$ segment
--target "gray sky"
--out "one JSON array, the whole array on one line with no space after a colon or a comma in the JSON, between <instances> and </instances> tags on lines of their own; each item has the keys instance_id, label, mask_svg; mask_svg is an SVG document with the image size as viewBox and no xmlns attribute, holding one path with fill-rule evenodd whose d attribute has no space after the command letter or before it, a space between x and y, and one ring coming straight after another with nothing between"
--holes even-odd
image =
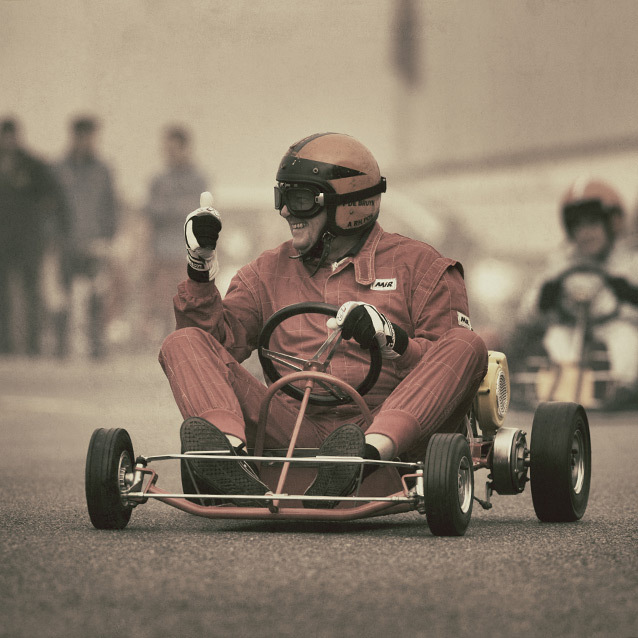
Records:
<instances>
[{"instance_id":1,"label":"gray sky","mask_svg":"<svg viewBox=\"0 0 638 638\"><path fill-rule=\"evenodd\" d=\"M632 0L473 0L435 0L416 2L418 58L424 80L410 95L404 90L391 57L399 0L324 0L320 3L277 0L111 0L99 3L88 0L0 0L0 61L3 78L0 114L14 113L23 121L26 140L31 147L53 159L65 151L68 118L79 112L95 112L104 123L100 144L115 173L124 200L142 204L150 176L161 166L160 129L169 122L184 121L193 129L197 159L219 190L234 187L270 206L272 178L287 145L310 133L327 130L351 133L372 149L391 185L404 177L404 169L411 168L411 181L428 175L418 167L517 153L523 153L637 136L638 64L638 4ZM478 197L512 208L517 192L530 193L530 183L519 192L515 178L506 189L491 189ZM437 197L464 199L441 187L440 180L432 185ZM624 177L622 187L633 198L637 188ZM548 197L555 198L558 185L551 181ZM471 181L475 193L485 179ZM457 180L454 191L465 190Z\"/></svg>"}]
</instances>

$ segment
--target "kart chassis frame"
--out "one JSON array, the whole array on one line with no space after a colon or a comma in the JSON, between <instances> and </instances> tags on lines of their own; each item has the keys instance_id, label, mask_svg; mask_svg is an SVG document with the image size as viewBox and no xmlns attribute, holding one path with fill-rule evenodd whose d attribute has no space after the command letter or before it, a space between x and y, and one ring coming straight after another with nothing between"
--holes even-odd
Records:
<instances>
[{"instance_id":1,"label":"kart chassis frame","mask_svg":"<svg viewBox=\"0 0 638 638\"><path fill-rule=\"evenodd\" d=\"M282 519L346 521L417 510L424 514L424 462L412 462L370 460L359 457L295 456L295 446L308 403L308 399L316 383L332 385L347 393L361 410L366 424L371 424L373 415L357 391L347 383L331 375L313 369L285 375L269 387L261 407L254 454L240 457L217 451L200 451L181 454L166 454L137 457L134 468L122 467L120 474L120 489L122 501L133 508L151 498L196 516L215 519ZM244 499L264 501L267 507L247 507L239 505L205 505L207 501L229 499L228 494L172 493L157 487L158 473L148 463L171 460L213 459L220 462L252 461L259 467L264 463L282 465L276 489L262 496L252 495L232 495L233 502ZM289 467L296 466L340 463L383 466L402 470L401 480L402 490L386 496L360 496L361 475L354 496L341 497L331 496L308 496L288 493L286 489ZM264 454L264 443L269 406L274 395L286 384L305 381L304 395L286 454L282 457ZM494 442L475 437L468 425L468 435L472 457L472 471L489 467L489 456ZM300 501L327 501L353 504L353 506L333 509L285 506L291 502ZM473 496L485 509L490 508L489 498L492 491L487 483L485 501ZM407 484L408 479L413 479L413 487Z\"/></svg>"}]
</instances>

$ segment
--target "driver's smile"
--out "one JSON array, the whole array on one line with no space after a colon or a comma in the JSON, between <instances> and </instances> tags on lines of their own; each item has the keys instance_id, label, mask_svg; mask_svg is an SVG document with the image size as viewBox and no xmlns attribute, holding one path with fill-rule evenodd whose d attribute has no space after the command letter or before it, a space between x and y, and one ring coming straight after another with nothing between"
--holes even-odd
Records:
<instances>
[{"instance_id":1,"label":"driver's smile","mask_svg":"<svg viewBox=\"0 0 638 638\"><path fill-rule=\"evenodd\" d=\"M307 219L301 219L294 216L285 205L279 213L288 222L291 233L293 245L295 249L302 252L309 249L318 239L325 225L327 216L325 210L321 212L317 215Z\"/></svg>"}]
</instances>

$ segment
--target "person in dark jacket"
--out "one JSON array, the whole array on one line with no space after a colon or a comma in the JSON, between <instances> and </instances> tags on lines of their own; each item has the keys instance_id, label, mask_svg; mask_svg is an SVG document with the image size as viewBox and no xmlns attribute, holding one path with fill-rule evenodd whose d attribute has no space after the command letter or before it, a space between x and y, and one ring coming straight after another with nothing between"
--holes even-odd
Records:
<instances>
[{"instance_id":1,"label":"person in dark jacket","mask_svg":"<svg viewBox=\"0 0 638 638\"><path fill-rule=\"evenodd\" d=\"M49 165L25 149L21 144L19 122L13 118L5 118L0 123L0 222L2 229L0 233L0 354L13 354L19 351L18 339L22 334L27 355L39 355L41 351L41 336L44 312L40 284L45 241L53 235L65 232L66 222L59 186ZM22 296L24 317L18 315L14 293L19 290Z\"/></svg>"},{"instance_id":2,"label":"person in dark jacket","mask_svg":"<svg viewBox=\"0 0 638 638\"><path fill-rule=\"evenodd\" d=\"M69 228L65 253L65 271L67 288L71 288L74 279L82 277L91 281L87 312L88 316L88 337L91 357L99 358L105 354L104 338L105 324L105 287L99 280L104 278L105 261L109 251L110 242L115 234L117 225L117 201L111 171L108 165L98 157L97 138L99 123L95 118L82 116L73 120L71 124L69 149L67 154L55 167L58 178L62 186L69 213ZM64 316L60 326L60 355L68 351L68 311Z\"/></svg>"}]
</instances>

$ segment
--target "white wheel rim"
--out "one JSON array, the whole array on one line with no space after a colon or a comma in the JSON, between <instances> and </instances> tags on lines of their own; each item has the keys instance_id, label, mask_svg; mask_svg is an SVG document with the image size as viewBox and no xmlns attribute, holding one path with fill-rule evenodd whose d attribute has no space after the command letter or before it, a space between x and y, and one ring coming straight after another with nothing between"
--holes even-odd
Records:
<instances>
[{"instance_id":1,"label":"white wheel rim","mask_svg":"<svg viewBox=\"0 0 638 638\"><path fill-rule=\"evenodd\" d=\"M118 471L118 480L120 495L123 504L127 505L129 504L126 498L126 494L132 485L133 480L133 465L129 454L127 451L123 451L120 456Z\"/></svg>"},{"instance_id":2,"label":"white wheel rim","mask_svg":"<svg viewBox=\"0 0 638 638\"><path fill-rule=\"evenodd\" d=\"M462 513L466 514L469 510L471 506L473 496L472 491L472 469L466 455L460 461L458 469L458 500L460 509Z\"/></svg>"},{"instance_id":3,"label":"white wheel rim","mask_svg":"<svg viewBox=\"0 0 638 638\"><path fill-rule=\"evenodd\" d=\"M572 481L572 487L575 494L579 494L582 490L585 479L585 448L582 433L580 430L576 430L573 437L570 454L571 473Z\"/></svg>"}]
</instances>

